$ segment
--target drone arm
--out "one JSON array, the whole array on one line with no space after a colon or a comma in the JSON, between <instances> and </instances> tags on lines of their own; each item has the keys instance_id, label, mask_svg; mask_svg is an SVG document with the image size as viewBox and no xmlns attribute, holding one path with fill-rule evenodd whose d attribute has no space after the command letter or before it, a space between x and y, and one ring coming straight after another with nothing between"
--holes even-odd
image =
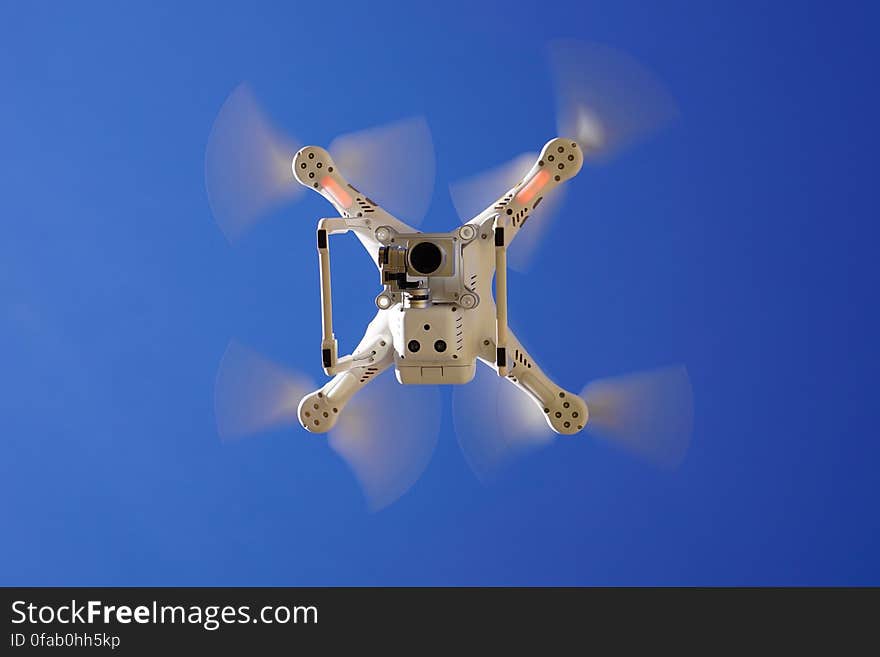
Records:
<instances>
[{"instance_id":1,"label":"drone arm","mask_svg":"<svg viewBox=\"0 0 880 657\"><path fill-rule=\"evenodd\" d=\"M301 425L307 430L313 433L323 433L332 429L349 400L372 379L394 363L392 339L384 312L380 311L369 326L365 335L352 355L338 359L334 377L321 388L304 397L300 402L298 409L298 415Z\"/></svg>"},{"instance_id":2,"label":"drone arm","mask_svg":"<svg viewBox=\"0 0 880 657\"><path fill-rule=\"evenodd\" d=\"M332 204L336 210L347 222L347 227L355 233L374 258L380 247L374 236L375 229L381 226L387 226L400 233L417 232L414 228L396 218L359 191L342 176L329 153L325 149L315 146L308 146L298 151L293 159L292 167L295 178L301 184L317 192Z\"/></svg>"},{"instance_id":3,"label":"drone arm","mask_svg":"<svg viewBox=\"0 0 880 657\"><path fill-rule=\"evenodd\" d=\"M505 194L467 223L481 226L494 217L506 217L506 241L508 246L524 225L533 210L541 203L545 196L578 173L583 165L583 153L575 141L558 137L546 143L541 151L536 162L524 177Z\"/></svg>"},{"instance_id":4,"label":"drone arm","mask_svg":"<svg viewBox=\"0 0 880 657\"><path fill-rule=\"evenodd\" d=\"M588 419L588 410L585 402L577 395L560 387L545 374L516 338L512 331L508 331L507 338L506 379L525 393L539 406L552 430L561 434L574 434L583 429ZM489 364L500 373L498 364Z\"/></svg>"}]
</instances>

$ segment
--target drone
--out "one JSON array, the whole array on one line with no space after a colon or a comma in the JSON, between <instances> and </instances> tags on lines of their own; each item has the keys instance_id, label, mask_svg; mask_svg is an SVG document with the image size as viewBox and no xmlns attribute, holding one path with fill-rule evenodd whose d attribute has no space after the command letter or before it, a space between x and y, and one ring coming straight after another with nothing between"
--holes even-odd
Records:
<instances>
[{"instance_id":1,"label":"drone","mask_svg":"<svg viewBox=\"0 0 880 657\"><path fill-rule=\"evenodd\" d=\"M349 400L378 374L393 366L399 384L466 384L474 378L477 360L484 363L519 389L540 408L550 429L559 434L574 434L582 430L590 418L587 405L580 397L552 382L518 340L508 324L507 293L507 250L547 194L577 174L583 165L583 151L574 139L556 138L546 143L526 176L488 207L452 232L424 234L392 215L346 180L327 151L314 145L300 149L291 161L295 180L326 198L341 216L318 220L317 245L320 268L322 333L321 352L323 371L334 378L299 401L298 416L302 427L315 434L332 430ZM377 312L353 354L340 357L334 332L329 236L353 232L378 268L383 291L375 297Z\"/></svg>"},{"instance_id":2,"label":"drone","mask_svg":"<svg viewBox=\"0 0 880 657\"><path fill-rule=\"evenodd\" d=\"M426 120L406 120L337 137L327 147L307 146L278 130L259 109L245 84L235 88L218 115L206 148L206 186L214 217L231 243L267 213L313 190L331 204L335 214L318 219L316 234L321 325L320 364L328 380L319 387L303 372L285 368L233 340L223 355L214 386L218 433L224 440L297 424L312 434L328 434L327 444L352 468L374 510L390 504L412 486L426 468L439 435L439 386L452 387L453 424L465 458L479 479L488 484L502 466L558 437L589 432L662 466L680 464L692 434L692 390L686 369L680 365L593 380L579 394L561 386L541 368L510 326L508 314L508 269L519 269L560 202L566 186L586 164L597 164L674 118L675 106L663 87L630 57L604 47L567 41L552 43L549 51L557 102L557 135L537 153L523 154L498 168L449 187L461 223L449 232L422 232L416 227L430 200L434 183L434 149ZM330 237L353 233L377 269L379 289L373 300L376 312L352 353L340 356L334 325Z\"/></svg>"}]
</instances>

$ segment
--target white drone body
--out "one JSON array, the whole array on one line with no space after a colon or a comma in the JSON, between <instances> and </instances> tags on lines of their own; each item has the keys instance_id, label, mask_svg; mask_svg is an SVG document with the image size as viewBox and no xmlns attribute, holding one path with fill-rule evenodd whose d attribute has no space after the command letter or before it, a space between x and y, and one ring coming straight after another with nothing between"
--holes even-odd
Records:
<instances>
[{"instance_id":1,"label":"white drone body","mask_svg":"<svg viewBox=\"0 0 880 657\"><path fill-rule=\"evenodd\" d=\"M445 233L422 233L389 214L344 179L326 150L313 146L302 148L293 159L293 173L300 183L322 194L341 216L319 220L317 234L320 269L323 335L321 348L324 372L333 378L321 388L301 399L297 413L302 426L312 433L331 431L351 397L392 364L400 384L464 384L473 379L478 359L525 393L542 411L549 426L560 435L581 432L588 420L588 407L578 395L560 387L547 377L507 325L507 249L547 193L577 174L583 163L583 153L574 140L557 138L547 142L531 170L517 184L486 209L455 230ZM377 313L353 354L339 358L333 328L332 313L329 236L353 231L379 269L383 290L376 298Z\"/></svg>"}]
</instances>

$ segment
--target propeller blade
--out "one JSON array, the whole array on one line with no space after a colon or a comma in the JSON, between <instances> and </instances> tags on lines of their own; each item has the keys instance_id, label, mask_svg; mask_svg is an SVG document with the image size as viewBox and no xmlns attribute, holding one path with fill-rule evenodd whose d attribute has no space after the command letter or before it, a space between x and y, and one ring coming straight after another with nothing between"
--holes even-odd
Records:
<instances>
[{"instance_id":1,"label":"propeller blade","mask_svg":"<svg viewBox=\"0 0 880 657\"><path fill-rule=\"evenodd\" d=\"M537 152L527 152L491 169L457 182L450 184L450 192L455 209L464 222L469 221L493 203L509 189L525 176L539 156Z\"/></svg>"},{"instance_id":2,"label":"propeller blade","mask_svg":"<svg viewBox=\"0 0 880 657\"><path fill-rule=\"evenodd\" d=\"M548 426L541 409L512 384L489 367L478 365L474 380L463 386L456 386L453 392L453 417L456 434L465 459L480 481L486 485L495 480L503 470L524 456L553 442L556 435Z\"/></svg>"},{"instance_id":3,"label":"propeller blade","mask_svg":"<svg viewBox=\"0 0 880 657\"><path fill-rule=\"evenodd\" d=\"M428 465L438 441L440 421L440 396L437 386L401 385L389 371L380 375L355 395L345 408L329 437L329 445L349 466L360 483L371 511L378 511L395 501L414 485Z\"/></svg>"},{"instance_id":4,"label":"propeller blade","mask_svg":"<svg viewBox=\"0 0 880 657\"><path fill-rule=\"evenodd\" d=\"M587 159L602 160L614 155L624 148L651 135L675 118L679 113L674 99L657 77L631 56L606 46L572 40L556 40L548 45L549 61L556 94L558 134L575 139L581 146Z\"/></svg>"},{"instance_id":5,"label":"propeller blade","mask_svg":"<svg viewBox=\"0 0 880 657\"><path fill-rule=\"evenodd\" d=\"M569 40L557 40L548 45L548 57L556 95L558 135L575 139L582 146L587 161L602 162L655 133L678 115L675 101L655 76L629 55L601 45ZM523 154L504 164L449 186L453 201L462 221L468 221L489 206L521 179L537 159L537 154ZM509 266L520 271L527 271L542 240L564 200L564 186L552 194L531 214L527 226L509 247Z\"/></svg>"},{"instance_id":6,"label":"propeller blade","mask_svg":"<svg viewBox=\"0 0 880 657\"><path fill-rule=\"evenodd\" d=\"M398 384L393 375L386 373L375 378L346 405L335 428L329 433L328 444L348 465L360 483L371 511L382 509L398 499L417 481L427 466L438 441L441 409L438 386L405 386ZM234 339L228 346L219 366L215 384L215 416L221 440L229 441L283 426L299 427L297 410L300 400L316 388L307 376L287 370Z\"/></svg>"},{"instance_id":7,"label":"propeller blade","mask_svg":"<svg viewBox=\"0 0 880 657\"><path fill-rule=\"evenodd\" d=\"M608 441L657 466L673 470L682 462L689 446L693 430L693 396L690 380L684 365L597 380L587 385L581 395L589 407L589 418L585 431L594 437ZM519 390L488 367L479 367L472 383L456 387L453 394L453 415L456 434L466 460L480 481L487 484L496 479L502 471L523 457L554 442L557 436L548 426L541 410Z\"/></svg>"},{"instance_id":8,"label":"propeller blade","mask_svg":"<svg viewBox=\"0 0 880 657\"><path fill-rule=\"evenodd\" d=\"M526 175L538 158L538 152L522 154L503 164L484 172L454 183L449 187L454 207L463 222L467 222L492 204ZM528 230L524 229L511 244L508 250L508 263L511 268L524 272L528 266L552 216L556 213L565 195L565 187L560 187L546 197L540 206L531 213L528 222Z\"/></svg>"},{"instance_id":9,"label":"propeller blade","mask_svg":"<svg viewBox=\"0 0 880 657\"><path fill-rule=\"evenodd\" d=\"M207 142L205 158L205 185L212 212L219 226L230 242L234 243L261 218L271 211L299 197L306 190L294 180L291 168L292 158L301 145L278 130L259 106L249 86L242 82L228 97L217 115Z\"/></svg>"},{"instance_id":10,"label":"propeller blade","mask_svg":"<svg viewBox=\"0 0 880 657\"><path fill-rule=\"evenodd\" d=\"M682 365L593 381L585 387L581 395L588 405L589 417L586 429L593 435L619 446L661 467L674 468L682 462L688 449L693 431L693 391L686 368Z\"/></svg>"},{"instance_id":11,"label":"propeller blade","mask_svg":"<svg viewBox=\"0 0 880 657\"><path fill-rule=\"evenodd\" d=\"M431 202L435 178L435 155L431 132L424 117L413 117L361 131L338 136L328 149L339 169L354 186L406 223L416 225L421 222Z\"/></svg>"},{"instance_id":12,"label":"propeller blade","mask_svg":"<svg viewBox=\"0 0 880 657\"><path fill-rule=\"evenodd\" d=\"M297 407L301 398L313 389L312 383L306 376L289 371L262 356L255 351L233 340L229 343L219 366L215 382L214 406L218 432L223 441L232 440L286 425L299 426Z\"/></svg>"}]
</instances>

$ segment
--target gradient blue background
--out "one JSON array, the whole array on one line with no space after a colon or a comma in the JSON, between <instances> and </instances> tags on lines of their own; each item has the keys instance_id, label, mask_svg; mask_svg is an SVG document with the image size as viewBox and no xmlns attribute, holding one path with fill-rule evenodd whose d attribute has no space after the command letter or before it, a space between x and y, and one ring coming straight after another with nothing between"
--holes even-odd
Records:
<instances>
[{"instance_id":1,"label":"gradient blue background","mask_svg":"<svg viewBox=\"0 0 880 657\"><path fill-rule=\"evenodd\" d=\"M0 16L2 234L0 244L0 584L263 584L880 584L877 401L877 47L874 3L736 3L589 2L400 3L347 6L343 2L206 4L4 3ZM511 321L521 338L562 385L577 389L588 379L681 361L688 365L696 392L696 438L682 469L669 475L590 439L564 440L518 467L494 487L482 488L468 470L452 433L448 390L440 443L429 469L413 490L386 511L370 516L345 464L319 439L294 428L225 446L216 437L212 404L213 376L230 336L318 377L319 322L313 228L328 207L316 195L271 218L233 250L212 221L203 186L203 149L214 117L230 90L247 79L274 118L306 142L327 144L335 134L423 112L435 132L439 177L425 229L445 230L456 221L446 184L543 144L555 131L542 45L559 35L597 41L631 52L664 79L680 105L681 119L663 134L604 167L586 169L571 185L560 239L544 244L538 272L511 278ZM355 247L340 246L333 264L351 311L337 321L343 349L352 347L370 314L375 272ZM573 288L589 302L567 327L555 315Z\"/></svg>"}]
</instances>

